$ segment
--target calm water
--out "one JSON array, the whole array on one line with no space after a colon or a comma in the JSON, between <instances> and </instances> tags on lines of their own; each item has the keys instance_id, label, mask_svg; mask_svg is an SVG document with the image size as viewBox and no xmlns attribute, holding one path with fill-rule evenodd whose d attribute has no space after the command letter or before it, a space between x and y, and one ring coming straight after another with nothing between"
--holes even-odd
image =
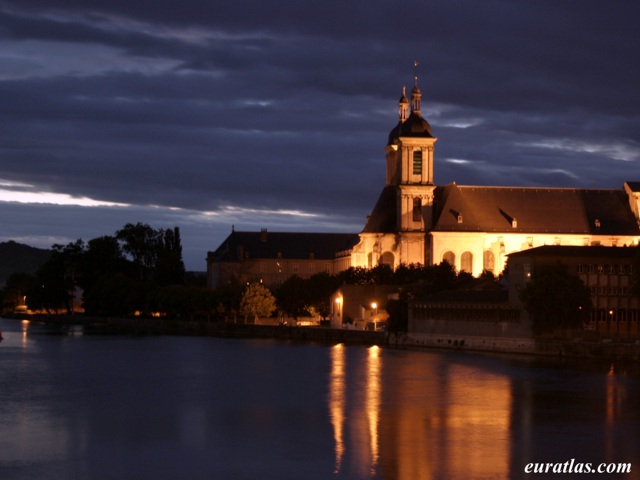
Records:
<instances>
[{"instance_id":1,"label":"calm water","mask_svg":"<svg viewBox=\"0 0 640 480\"><path fill-rule=\"evenodd\" d=\"M0 343L0 479L366 479L499 479L532 477L522 471L528 462L631 462L630 475L601 475L596 478L640 478L640 377L604 366L563 366L514 359L447 353L408 352L355 346L291 344L274 341L176 337L104 337L57 331L41 326L0 319L5 340ZM532 475L536 478L577 478L581 475L557 475Z\"/></svg>"}]
</instances>

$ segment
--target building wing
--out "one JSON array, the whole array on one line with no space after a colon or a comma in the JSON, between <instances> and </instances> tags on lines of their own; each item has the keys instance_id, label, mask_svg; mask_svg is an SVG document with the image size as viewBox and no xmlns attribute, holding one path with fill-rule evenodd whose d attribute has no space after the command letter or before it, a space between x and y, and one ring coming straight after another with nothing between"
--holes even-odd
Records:
<instances>
[{"instance_id":1,"label":"building wing","mask_svg":"<svg viewBox=\"0 0 640 480\"><path fill-rule=\"evenodd\" d=\"M604 235L636 235L640 233L637 221L629 206L627 194L621 190L595 189L574 189L552 188L459 186L454 183L437 189L433 231L472 231L518 233L550 233Z\"/></svg>"}]
</instances>

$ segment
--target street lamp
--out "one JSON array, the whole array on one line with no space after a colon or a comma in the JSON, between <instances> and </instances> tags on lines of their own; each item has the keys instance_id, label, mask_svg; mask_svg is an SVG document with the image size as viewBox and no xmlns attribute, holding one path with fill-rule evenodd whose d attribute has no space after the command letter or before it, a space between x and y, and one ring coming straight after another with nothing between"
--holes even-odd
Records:
<instances>
[{"instance_id":1,"label":"street lamp","mask_svg":"<svg viewBox=\"0 0 640 480\"><path fill-rule=\"evenodd\" d=\"M376 302L372 302L371 305L371 307L374 312L374 331L378 330L377 329L377 317L376 319L377 311L377 304Z\"/></svg>"}]
</instances>

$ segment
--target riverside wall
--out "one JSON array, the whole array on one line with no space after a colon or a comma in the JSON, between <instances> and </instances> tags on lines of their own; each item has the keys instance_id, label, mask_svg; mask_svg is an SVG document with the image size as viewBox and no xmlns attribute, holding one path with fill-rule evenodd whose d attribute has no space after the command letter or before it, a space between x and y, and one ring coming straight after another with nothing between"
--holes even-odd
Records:
<instances>
[{"instance_id":1,"label":"riverside wall","mask_svg":"<svg viewBox=\"0 0 640 480\"><path fill-rule=\"evenodd\" d=\"M164 318L147 318L137 317L115 318L99 318L80 315L20 315L7 317L45 323L55 328L63 329L72 326L80 326L84 335L115 335L119 334L140 335L169 335L208 336L226 338L241 338L274 339L294 341L303 341L334 344L339 343L383 346L387 340L384 332L364 330L342 329L314 326L269 325L199 321L172 320Z\"/></svg>"},{"instance_id":2,"label":"riverside wall","mask_svg":"<svg viewBox=\"0 0 640 480\"><path fill-rule=\"evenodd\" d=\"M226 338L256 338L333 344L337 343L386 346L390 348L421 350L448 350L510 354L535 355L562 358L587 358L614 361L619 360L640 363L640 341L616 342L607 339L596 341L586 341L582 339L497 337L457 334L391 333L363 330L341 329L313 326L264 325L199 321L170 320L165 318L94 318L81 315L70 316L60 315L18 315L4 318L24 319L47 324L62 331L66 328L80 326L83 334L94 335L128 334L133 335L177 335L208 336Z\"/></svg>"},{"instance_id":3,"label":"riverside wall","mask_svg":"<svg viewBox=\"0 0 640 480\"><path fill-rule=\"evenodd\" d=\"M520 338L477 336L460 334L456 335L440 334L402 333L398 334L389 334L388 345L396 348L419 349L440 349L464 351L515 354L535 355L562 358L583 358L619 361L640 362L640 341L616 342L607 340L593 341L588 341L578 338L571 339L553 338Z\"/></svg>"}]
</instances>

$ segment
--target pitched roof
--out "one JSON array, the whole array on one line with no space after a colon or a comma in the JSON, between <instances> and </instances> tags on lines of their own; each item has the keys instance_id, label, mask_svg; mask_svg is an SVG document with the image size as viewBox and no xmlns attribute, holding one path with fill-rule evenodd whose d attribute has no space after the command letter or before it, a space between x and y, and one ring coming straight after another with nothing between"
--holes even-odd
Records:
<instances>
[{"instance_id":1,"label":"pitched roof","mask_svg":"<svg viewBox=\"0 0 640 480\"><path fill-rule=\"evenodd\" d=\"M606 258L629 259L640 255L640 248L636 247L587 246L573 246L551 245L546 245L512 253L507 256L511 257L548 257L552 258L561 257L576 257L581 258L585 257L598 258Z\"/></svg>"},{"instance_id":2,"label":"pitched roof","mask_svg":"<svg viewBox=\"0 0 640 480\"><path fill-rule=\"evenodd\" d=\"M363 233L392 233L397 231L397 202L398 188L394 186L385 186L379 197L377 202L363 229Z\"/></svg>"},{"instance_id":3,"label":"pitched roof","mask_svg":"<svg viewBox=\"0 0 640 480\"><path fill-rule=\"evenodd\" d=\"M623 190L514 187L459 186L454 183L436 189L436 199L434 231L477 231L515 233L568 233L598 235L639 235L640 231L637 220L629 207L628 198Z\"/></svg>"},{"instance_id":4,"label":"pitched roof","mask_svg":"<svg viewBox=\"0 0 640 480\"><path fill-rule=\"evenodd\" d=\"M632 192L640 192L640 181L628 181L630 182L626 182L626 184Z\"/></svg>"},{"instance_id":5,"label":"pitched roof","mask_svg":"<svg viewBox=\"0 0 640 480\"><path fill-rule=\"evenodd\" d=\"M311 258L323 260L336 258L336 253L351 249L359 240L358 234L342 233L305 233L283 232L268 232L264 230L260 232L243 232L234 230L218 248L215 252L209 252L209 259L219 262L225 261L230 262L239 261L246 255L252 259L307 259Z\"/></svg>"}]
</instances>

